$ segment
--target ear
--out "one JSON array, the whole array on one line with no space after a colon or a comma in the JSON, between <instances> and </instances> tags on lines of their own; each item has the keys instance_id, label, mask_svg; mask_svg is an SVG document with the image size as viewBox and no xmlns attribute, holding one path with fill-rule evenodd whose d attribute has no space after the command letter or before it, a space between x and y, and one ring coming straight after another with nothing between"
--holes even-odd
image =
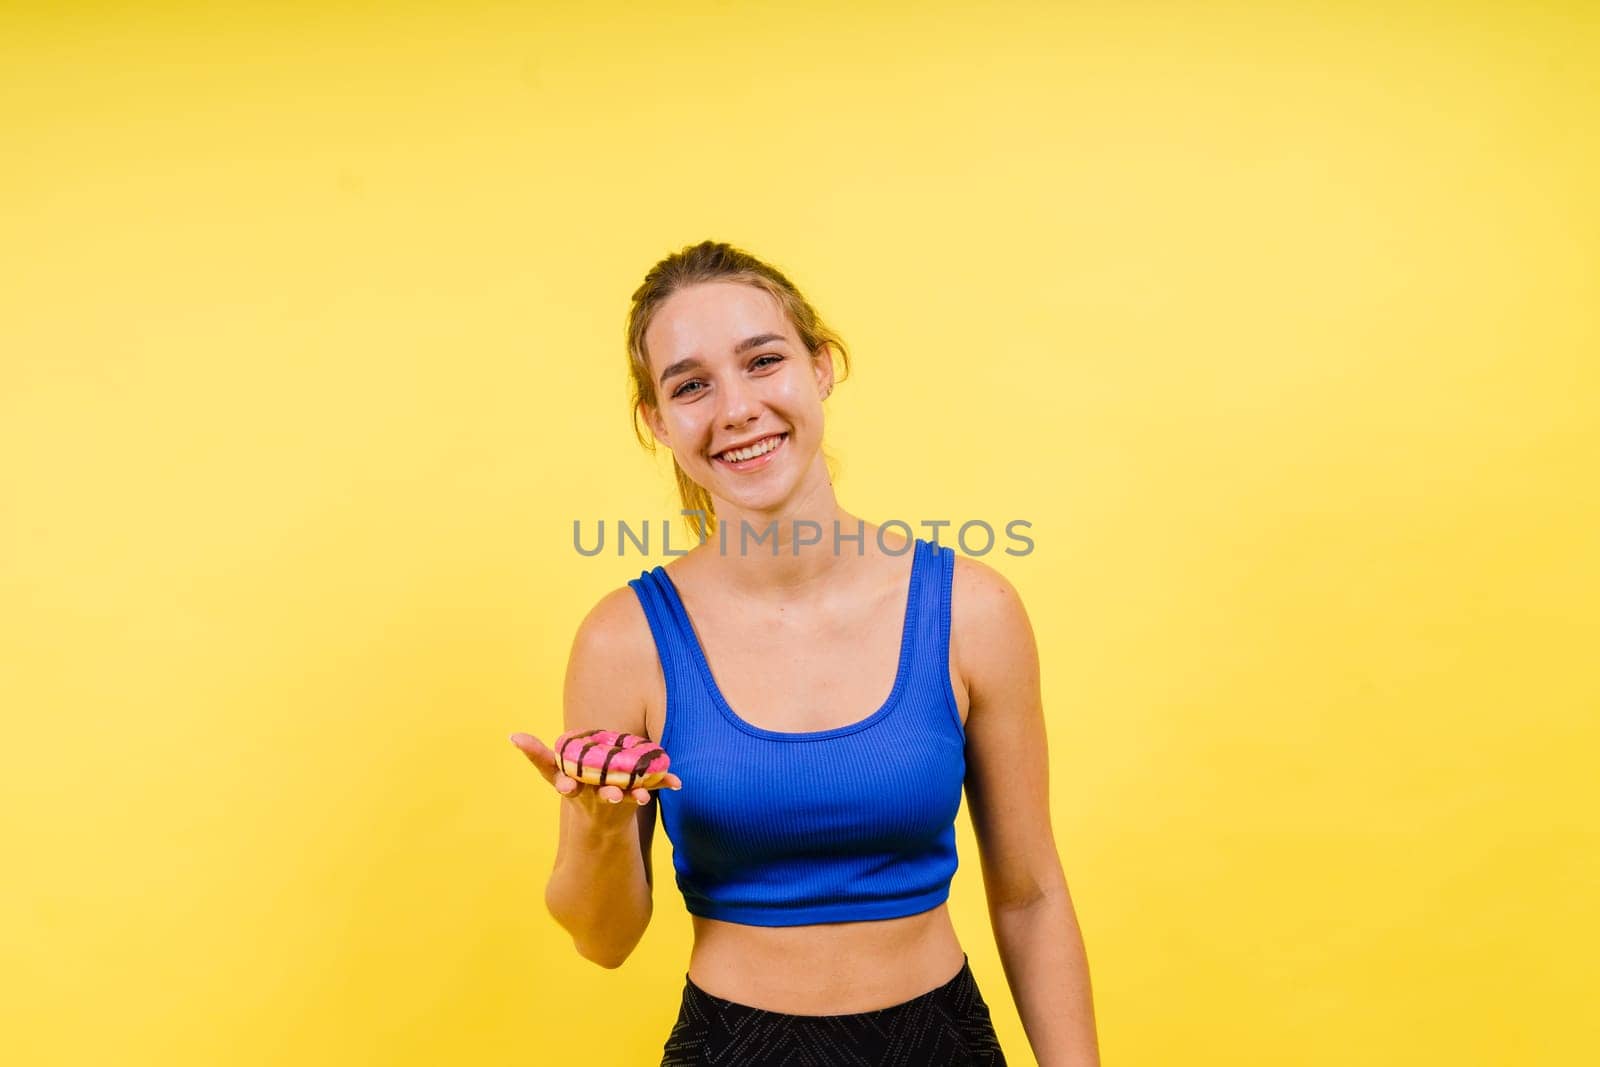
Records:
<instances>
[{"instance_id":1,"label":"ear","mask_svg":"<svg viewBox=\"0 0 1600 1067\"><path fill-rule=\"evenodd\" d=\"M640 402L639 409L648 427L659 442L666 445L670 448L669 436L666 430L665 424L656 408L644 402Z\"/></svg>"},{"instance_id":2,"label":"ear","mask_svg":"<svg viewBox=\"0 0 1600 1067\"><path fill-rule=\"evenodd\" d=\"M831 343L823 342L812 355L812 369L816 378L819 396L825 398L831 393L834 382L834 373Z\"/></svg>"}]
</instances>

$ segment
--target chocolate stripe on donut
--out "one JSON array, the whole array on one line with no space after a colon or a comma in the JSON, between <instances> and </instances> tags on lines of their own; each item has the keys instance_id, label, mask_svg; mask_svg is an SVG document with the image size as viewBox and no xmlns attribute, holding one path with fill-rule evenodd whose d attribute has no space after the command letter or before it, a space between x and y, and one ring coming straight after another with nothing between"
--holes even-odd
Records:
<instances>
[{"instance_id":1,"label":"chocolate stripe on donut","mask_svg":"<svg viewBox=\"0 0 1600 1067\"><path fill-rule=\"evenodd\" d=\"M609 767L614 757L623 751L622 746L612 746L608 752L600 770L600 778L599 785L604 786L606 783Z\"/></svg>"},{"instance_id":2,"label":"chocolate stripe on donut","mask_svg":"<svg viewBox=\"0 0 1600 1067\"><path fill-rule=\"evenodd\" d=\"M639 755L632 770L630 771L627 786L628 791L633 788L636 778L640 776L640 770L644 767L658 755L665 755L661 748L652 748Z\"/></svg>"},{"instance_id":3,"label":"chocolate stripe on donut","mask_svg":"<svg viewBox=\"0 0 1600 1067\"><path fill-rule=\"evenodd\" d=\"M581 780L584 767L584 760L589 750L598 746L601 743L597 741L591 741L584 745L579 754L576 763L578 774L574 776Z\"/></svg>"},{"instance_id":4,"label":"chocolate stripe on donut","mask_svg":"<svg viewBox=\"0 0 1600 1067\"><path fill-rule=\"evenodd\" d=\"M562 771L565 772L565 768L564 763L567 757L566 753L570 745L575 741L603 732L601 729L593 729L573 734L561 743L560 749L558 755L563 764Z\"/></svg>"}]
</instances>

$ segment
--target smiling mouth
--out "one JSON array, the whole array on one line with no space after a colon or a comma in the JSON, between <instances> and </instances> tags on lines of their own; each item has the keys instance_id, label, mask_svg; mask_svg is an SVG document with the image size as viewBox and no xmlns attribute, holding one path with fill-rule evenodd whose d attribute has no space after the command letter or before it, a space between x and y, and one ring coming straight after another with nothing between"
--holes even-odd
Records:
<instances>
[{"instance_id":1,"label":"smiling mouth","mask_svg":"<svg viewBox=\"0 0 1600 1067\"><path fill-rule=\"evenodd\" d=\"M754 446L746 447L760 447L765 450L758 454L742 460L729 459L727 451L713 456L714 460L735 470L748 470L765 464L768 459L782 448L787 441L788 433L782 432L763 439Z\"/></svg>"}]
</instances>

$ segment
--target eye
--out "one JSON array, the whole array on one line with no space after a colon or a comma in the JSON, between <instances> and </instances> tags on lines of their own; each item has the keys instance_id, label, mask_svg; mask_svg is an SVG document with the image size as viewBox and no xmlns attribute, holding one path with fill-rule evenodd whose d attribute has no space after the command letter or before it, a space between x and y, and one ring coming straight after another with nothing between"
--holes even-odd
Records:
<instances>
[{"instance_id":1,"label":"eye","mask_svg":"<svg viewBox=\"0 0 1600 1067\"><path fill-rule=\"evenodd\" d=\"M703 391L703 384L697 379L691 379L681 385L670 394L673 399L686 395L691 395L695 392ZM769 365L763 362L769 360L774 364L783 361L785 357L774 353L766 353L751 362L751 368L757 368ZM699 384L702 388L692 390L688 387Z\"/></svg>"}]
</instances>

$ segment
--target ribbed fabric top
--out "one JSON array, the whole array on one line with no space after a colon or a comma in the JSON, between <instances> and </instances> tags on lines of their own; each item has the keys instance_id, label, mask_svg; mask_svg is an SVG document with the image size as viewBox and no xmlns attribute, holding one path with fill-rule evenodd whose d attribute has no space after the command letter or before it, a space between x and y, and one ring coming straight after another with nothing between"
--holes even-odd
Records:
<instances>
[{"instance_id":1,"label":"ribbed fabric top","mask_svg":"<svg viewBox=\"0 0 1600 1067\"><path fill-rule=\"evenodd\" d=\"M914 539L912 570L895 681L886 702L864 719L827 731L783 732L760 728L742 719L723 697L675 586L660 565L629 582L641 601L658 650L667 688L666 718L661 739L683 788L656 793L664 829L672 844L677 883L690 914L750 925L781 926L891 918L920 913L946 900L957 861L954 827L965 775L964 734L948 672L953 548Z\"/></svg>"}]
</instances>

